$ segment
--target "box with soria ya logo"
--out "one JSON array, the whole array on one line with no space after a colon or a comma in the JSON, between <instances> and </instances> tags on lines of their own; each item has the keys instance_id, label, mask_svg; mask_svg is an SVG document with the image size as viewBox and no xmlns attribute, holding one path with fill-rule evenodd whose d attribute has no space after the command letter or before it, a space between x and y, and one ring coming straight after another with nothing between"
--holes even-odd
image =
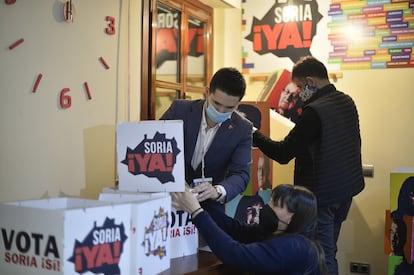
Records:
<instances>
[{"instance_id":1,"label":"box with soria ya logo","mask_svg":"<svg viewBox=\"0 0 414 275\"><path fill-rule=\"evenodd\" d=\"M138 203L113 203L102 201L71 198L54 198L0 203L0 227L2 234L0 241L0 274L137 274L155 274L168 269L170 265L169 250L168 221L167 214L170 210L171 204L170 197L166 197ZM140 216L140 225L133 222L134 217Z\"/></svg>"}]
</instances>

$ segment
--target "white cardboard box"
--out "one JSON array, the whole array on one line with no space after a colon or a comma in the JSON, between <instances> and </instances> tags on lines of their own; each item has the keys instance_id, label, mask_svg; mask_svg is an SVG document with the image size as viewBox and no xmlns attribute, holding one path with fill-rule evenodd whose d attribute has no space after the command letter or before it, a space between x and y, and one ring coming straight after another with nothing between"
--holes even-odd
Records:
<instances>
[{"instance_id":1,"label":"white cardboard box","mask_svg":"<svg viewBox=\"0 0 414 275\"><path fill-rule=\"evenodd\" d=\"M195 254L198 250L198 230L192 222L190 215L182 210L178 210L173 207L171 207L169 222L170 250L170 259ZM169 196L169 193L142 193L122 191L112 188L104 188L99 197L100 200L119 202L133 201L137 201L149 199L153 199L155 197Z\"/></svg>"},{"instance_id":2,"label":"white cardboard box","mask_svg":"<svg viewBox=\"0 0 414 275\"><path fill-rule=\"evenodd\" d=\"M99 200L120 202L133 201L147 200L151 199L160 198L168 196L170 196L169 193L165 192L142 192L124 191L120 191L118 188L114 187L105 187L107 188L103 188L102 192L99 196Z\"/></svg>"},{"instance_id":3,"label":"white cardboard box","mask_svg":"<svg viewBox=\"0 0 414 275\"><path fill-rule=\"evenodd\" d=\"M171 259L167 256L169 248L169 240L166 215L161 212L169 212L171 203L170 198L161 198L134 204L128 203L119 204L93 200L87 200L71 198L53 198L47 199L4 203L0 203L0 228L2 232L2 237L0 243L0 274L4 275L15 274L120 274L155 274L169 268ZM131 217L140 217L140 223L137 227L131 221Z\"/></svg>"},{"instance_id":4,"label":"white cardboard box","mask_svg":"<svg viewBox=\"0 0 414 275\"><path fill-rule=\"evenodd\" d=\"M169 121L151 121L129 122L121 123L117 125L117 153L118 159L117 164L119 180L119 189L123 191L146 192L183 192L185 189L184 154L183 121L179 120L171 120Z\"/></svg>"}]
</instances>

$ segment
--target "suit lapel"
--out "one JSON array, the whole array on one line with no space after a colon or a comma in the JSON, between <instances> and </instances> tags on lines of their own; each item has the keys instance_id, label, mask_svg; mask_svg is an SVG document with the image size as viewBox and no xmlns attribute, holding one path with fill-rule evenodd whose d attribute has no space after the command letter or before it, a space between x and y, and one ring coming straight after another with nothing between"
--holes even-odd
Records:
<instances>
[{"instance_id":1,"label":"suit lapel","mask_svg":"<svg viewBox=\"0 0 414 275\"><path fill-rule=\"evenodd\" d=\"M217 150L223 150L223 146L219 146L228 139L230 134L234 129L235 127L234 123L234 119L233 115L231 119L224 122L223 123L218 130L212 142L208 151L207 150L207 154L213 154L211 155L214 159L214 156L219 155L220 155L220 151Z\"/></svg>"},{"instance_id":2,"label":"suit lapel","mask_svg":"<svg viewBox=\"0 0 414 275\"><path fill-rule=\"evenodd\" d=\"M203 107L205 100L199 100L201 101L197 101L191 108L191 110L188 114L189 116L187 119L187 124L186 135L187 141L187 150L186 155L189 159L186 160L191 163L191 159L194 152L198 135L202 117L202 113Z\"/></svg>"}]
</instances>

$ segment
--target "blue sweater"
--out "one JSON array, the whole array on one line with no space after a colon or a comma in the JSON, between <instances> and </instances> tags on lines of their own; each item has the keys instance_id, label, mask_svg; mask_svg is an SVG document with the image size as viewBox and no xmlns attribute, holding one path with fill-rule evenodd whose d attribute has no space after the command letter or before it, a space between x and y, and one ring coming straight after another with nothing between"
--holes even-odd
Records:
<instances>
[{"instance_id":1,"label":"blue sweater","mask_svg":"<svg viewBox=\"0 0 414 275\"><path fill-rule=\"evenodd\" d=\"M223 213L213 209L208 212L204 211L197 215L193 220L203 238L207 243L215 255L225 264L242 271L252 272L256 274L298 274L320 275L317 252L316 248L306 237L299 234L290 234L282 235L268 239L264 239L264 236L258 234L258 229L257 225L250 225L242 223L227 216Z\"/></svg>"}]
</instances>

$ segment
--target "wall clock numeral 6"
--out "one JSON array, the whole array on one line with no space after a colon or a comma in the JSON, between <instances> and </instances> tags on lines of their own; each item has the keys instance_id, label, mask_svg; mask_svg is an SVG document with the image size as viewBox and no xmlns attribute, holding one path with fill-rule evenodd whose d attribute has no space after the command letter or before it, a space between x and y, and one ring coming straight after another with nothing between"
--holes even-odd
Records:
<instances>
[{"instance_id":1,"label":"wall clock numeral 6","mask_svg":"<svg viewBox=\"0 0 414 275\"><path fill-rule=\"evenodd\" d=\"M106 27L105 32L109 35L114 35L115 33L115 18L112 16L106 16L106 21L108 22L107 29Z\"/></svg>"},{"instance_id":2,"label":"wall clock numeral 6","mask_svg":"<svg viewBox=\"0 0 414 275\"><path fill-rule=\"evenodd\" d=\"M60 94L60 106L65 109L71 107L71 96L66 94L71 91L70 90L69 88L63 88Z\"/></svg>"},{"instance_id":3,"label":"wall clock numeral 6","mask_svg":"<svg viewBox=\"0 0 414 275\"><path fill-rule=\"evenodd\" d=\"M71 92L69 88L63 88L60 93L60 104L61 108L66 109L71 107L72 100L70 95L67 93ZM89 86L87 82L84 82L84 87L87 99L90 100L92 100L92 98ZM37 81L36 82L40 81L42 75L40 74ZM36 88L37 88L38 83L35 84ZM35 92L35 88L34 91L32 92Z\"/></svg>"}]
</instances>

